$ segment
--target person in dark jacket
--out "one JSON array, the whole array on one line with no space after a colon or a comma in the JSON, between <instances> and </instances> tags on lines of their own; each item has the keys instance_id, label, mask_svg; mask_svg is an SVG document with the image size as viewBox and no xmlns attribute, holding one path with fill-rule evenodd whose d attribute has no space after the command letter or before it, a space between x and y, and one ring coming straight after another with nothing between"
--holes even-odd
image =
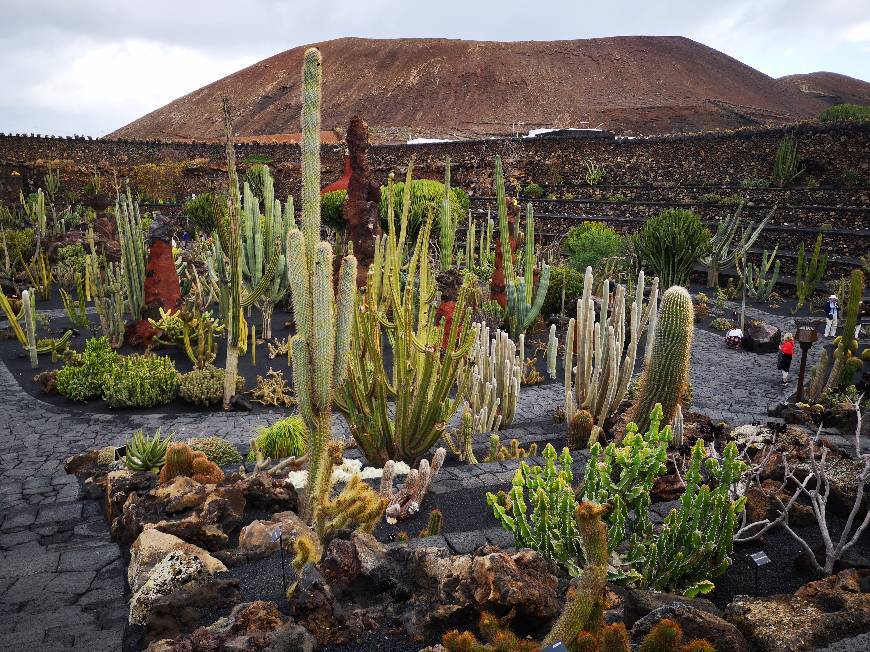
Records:
<instances>
[{"instance_id":1,"label":"person in dark jacket","mask_svg":"<svg viewBox=\"0 0 870 652\"><path fill-rule=\"evenodd\" d=\"M825 337L835 337L838 325L838 321L840 309L839 301L835 294L831 294L825 306L826 320Z\"/></svg>"},{"instance_id":2,"label":"person in dark jacket","mask_svg":"<svg viewBox=\"0 0 870 652\"><path fill-rule=\"evenodd\" d=\"M783 386L788 384L789 373L794 351L794 337L792 333L787 333L784 337L783 341L779 348L778 363L778 367L782 373L782 382Z\"/></svg>"}]
</instances>

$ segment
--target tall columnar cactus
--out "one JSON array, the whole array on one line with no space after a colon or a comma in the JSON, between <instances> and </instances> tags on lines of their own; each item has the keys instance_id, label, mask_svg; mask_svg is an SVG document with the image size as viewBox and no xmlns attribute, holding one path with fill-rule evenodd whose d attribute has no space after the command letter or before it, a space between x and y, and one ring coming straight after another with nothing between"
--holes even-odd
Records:
<instances>
[{"instance_id":1,"label":"tall columnar cactus","mask_svg":"<svg viewBox=\"0 0 870 652\"><path fill-rule=\"evenodd\" d=\"M523 267L523 277L517 277L514 270L507 233L508 225L505 215L506 211L499 210L500 222L500 236L506 283L507 303L505 315L512 338L517 339L532 325L539 315L545 299L550 280L550 269L548 265L543 264L537 289L534 285L534 275L536 268L536 260L534 242L534 218L532 206L529 202L527 209ZM502 192L499 201L506 201Z\"/></svg>"},{"instance_id":2,"label":"tall columnar cactus","mask_svg":"<svg viewBox=\"0 0 870 652\"><path fill-rule=\"evenodd\" d=\"M251 293L272 269L271 278L257 303L262 313L263 320L262 335L267 339L271 339L271 320L275 304L283 298L289 289L288 244L287 232L295 226L293 199L289 197L283 209L281 203L274 195L274 182L267 166L261 166L259 171L263 200L262 213L257 198L251 190L248 183L244 183L243 196L242 242L243 262L243 272L247 292Z\"/></svg>"},{"instance_id":3,"label":"tall columnar cactus","mask_svg":"<svg viewBox=\"0 0 870 652\"><path fill-rule=\"evenodd\" d=\"M774 289L779 276L780 268L780 260L775 260L778 249L778 244L770 254L765 248L762 255L761 265L755 265L748 262L745 255L738 258L737 265L738 272L749 295L762 301L768 301ZM772 265L773 273L768 277Z\"/></svg>"},{"instance_id":4,"label":"tall columnar cactus","mask_svg":"<svg viewBox=\"0 0 870 652\"><path fill-rule=\"evenodd\" d=\"M579 581L569 595L562 613L542 643L545 647L559 641L574 641L582 630L594 631L600 628L604 599L604 591L607 579L608 551L607 530L602 518L607 508L590 502L584 502L577 505L574 517L578 534L586 557L586 563Z\"/></svg>"},{"instance_id":5,"label":"tall columnar cactus","mask_svg":"<svg viewBox=\"0 0 870 652\"><path fill-rule=\"evenodd\" d=\"M451 206L451 170L450 157L445 160L444 193L439 213L439 231L440 263L442 270L449 270L454 268L454 253L455 237L457 226L456 221L452 215Z\"/></svg>"},{"instance_id":6,"label":"tall columnar cactus","mask_svg":"<svg viewBox=\"0 0 870 652\"><path fill-rule=\"evenodd\" d=\"M378 239L373 263L369 268L364 303L356 313L348 378L335 404L346 418L352 434L370 463L382 464L389 459L415 463L442 437L449 421L465 398L467 356L474 342L466 300L469 288L467 281L460 289L453 318L447 332L443 321L436 325L432 303L436 287L429 267L428 245L432 222L431 213L419 232L410 262L403 264L404 238L408 232L408 196L402 204L402 214L397 236L392 200L388 200L388 233ZM392 351L392 368L388 371L384 361L384 343L387 339ZM405 191L409 189L412 166L409 165ZM391 180L388 187L388 198L393 196Z\"/></svg>"},{"instance_id":7,"label":"tall columnar cactus","mask_svg":"<svg viewBox=\"0 0 870 652\"><path fill-rule=\"evenodd\" d=\"M297 393L300 411L309 433L308 445L309 457L306 497L306 513L311 522L321 522L320 507L327 504L332 466L328 448L332 435L331 415L334 389L342 385L346 377L356 299L357 261L352 255L346 256L340 264L337 295L333 286L333 255L331 243L320 240L320 117L322 72L320 51L313 47L305 52L303 70L302 146L302 230L295 228L289 233L289 252L290 286L297 331L291 340L293 383Z\"/></svg>"},{"instance_id":8,"label":"tall columnar cactus","mask_svg":"<svg viewBox=\"0 0 870 652\"><path fill-rule=\"evenodd\" d=\"M853 349L856 345L854 335L857 323L858 313L864 289L864 273L859 269L855 269L851 272L848 298L846 305L846 316L843 333L840 337L840 342L833 354L833 363L823 391L834 390L842 383L844 369L848 360L852 355Z\"/></svg>"},{"instance_id":9,"label":"tall columnar cactus","mask_svg":"<svg viewBox=\"0 0 870 652\"><path fill-rule=\"evenodd\" d=\"M649 414L657 403L662 404L664 423L670 422L674 415L677 405L682 403L688 386L691 350L694 322L694 311L691 298L687 290L680 286L672 286L663 295L655 337L652 343L652 358L645 367L640 380L636 401L631 414L631 419L642 432L649 426Z\"/></svg>"},{"instance_id":10,"label":"tall columnar cactus","mask_svg":"<svg viewBox=\"0 0 870 652\"><path fill-rule=\"evenodd\" d=\"M27 349L30 358L31 368L38 368L38 355L36 341L36 317L35 296L32 290L24 290L21 295L25 326Z\"/></svg>"},{"instance_id":11,"label":"tall columnar cactus","mask_svg":"<svg viewBox=\"0 0 870 652\"><path fill-rule=\"evenodd\" d=\"M774 206L764 219L757 226L750 226L742 231L739 238L735 241L740 223L740 218L744 205L742 201L733 215L723 218L718 224L716 232L711 240L709 253L700 259L702 263L706 265L708 271L707 278L707 286L713 288L718 287L719 271L728 266L735 264L738 259L744 257L761 233L763 229L772 217L778 207Z\"/></svg>"},{"instance_id":12,"label":"tall columnar cactus","mask_svg":"<svg viewBox=\"0 0 870 652\"><path fill-rule=\"evenodd\" d=\"M474 344L471 349L468 385L467 403L475 421L475 432L479 433L496 431L511 424L515 415L522 378L523 364L522 354L506 333L498 329L490 339L490 329L484 324L474 323L473 328Z\"/></svg>"},{"instance_id":13,"label":"tall columnar cactus","mask_svg":"<svg viewBox=\"0 0 870 652\"><path fill-rule=\"evenodd\" d=\"M116 199L115 214L121 247L121 266L126 292L127 302L131 316L134 320L139 319L144 302L144 292L146 261L145 235L142 228L142 221L138 202L133 200L128 186L127 194L119 194Z\"/></svg>"},{"instance_id":14,"label":"tall columnar cactus","mask_svg":"<svg viewBox=\"0 0 870 652\"><path fill-rule=\"evenodd\" d=\"M792 312L795 315L816 289L824 276L829 256L821 251L823 239L823 234L819 233L816 239L812 256L808 261L806 257L805 247L803 243L799 245L797 271L795 279L796 285L796 293L798 300Z\"/></svg>"},{"instance_id":15,"label":"tall columnar cactus","mask_svg":"<svg viewBox=\"0 0 870 652\"><path fill-rule=\"evenodd\" d=\"M605 421L617 408L625 396L634 368L639 341L648 322L653 322L653 308L657 304L658 278L653 279L648 305L644 307L645 278L642 270L639 275L629 317L629 327L626 331L626 318L625 287L619 284L613 293L604 292L601 306L601 320L596 322L592 291L594 280L591 267L586 268L583 293L577 304L576 318L570 318L566 338L565 361L565 412L566 424L570 424L576 411L580 409L588 410L602 428Z\"/></svg>"},{"instance_id":16,"label":"tall columnar cactus","mask_svg":"<svg viewBox=\"0 0 870 652\"><path fill-rule=\"evenodd\" d=\"M113 263L107 262L97 254L93 229L89 228L87 237L91 253L86 256L86 292L91 294L93 299L99 320L102 334L108 338L112 348L118 348L123 344L125 325L124 315L125 311L126 293L122 270Z\"/></svg>"},{"instance_id":17,"label":"tall columnar cactus","mask_svg":"<svg viewBox=\"0 0 870 652\"><path fill-rule=\"evenodd\" d=\"M555 379L557 372L558 350L558 338L556 334L556 327L554 323L549 328L546 358L547 362L547 374L551 379Z\"/></svg>"}]
</instances>

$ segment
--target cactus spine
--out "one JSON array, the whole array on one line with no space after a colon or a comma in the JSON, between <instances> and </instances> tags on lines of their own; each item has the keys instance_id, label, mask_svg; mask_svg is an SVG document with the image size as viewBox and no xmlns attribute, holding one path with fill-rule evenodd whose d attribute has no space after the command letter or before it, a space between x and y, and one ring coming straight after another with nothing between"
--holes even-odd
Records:
<instances>
[{"instance_id":1,"label":"cactus spine","mask_svg":"<svg viewBox=\"0 0 870 652\"><path fill-rule=\"evenodd\" d=\"M735 213L720 220L715 234L710 242L710 253L700 259L702 263L706 265L708 270L707 281L707 286L711 288L718 287L718 279L720 270L735 263L739 259L745 256L775 212L776 205L758 225L744 229L739 239L735 242L735 237L740 224L740 217L745 203L741 202Z\"/></svg>"},{"instance_id":2,"label":"cactus spine","mask_svg":"<svg viewBox=\"0 0 870 652\"><path fill-rule=\"evenodd\" d=\"M35 296L32 290L23 290L21 297L24 316L26 336L26 348L29 354L31 367L38 368L38 355L36 343L36 319Z\"/></svg>"},{"instance_id":3,"label":"cactus spine","mask_svg":"<svg viewBox=\"0 0 870 652\"><path fill-rule=\"evenodd\" d=\"M116 197L115 214L121 247L121 265L127 300L130 313L133 319L139 319L144 302L144 291L146 260L145 243L139 204L133 200L128 186L126 194L121 194Z\"/></svg>"},{"instance_id":4,"label":"cactus spine","mask_svg":"<svg viewBox=\"0 0 870 652\"><path fill-rule=\"evenodd\" d=\"M680 286L672 286L663 295L655 338L652 344L652 358L645 367L639 383L637 401L633 407L631 419L642 433L649 427L649 416L657 402L662 405L664 423L670 422L675 413L677 405L681 404L687 388L694 323L694 311L691 298L687 290Z\"/></svg>"},{"instance_id":5,"label":"cactus spine","mask_svg":"<svg viewBox=\"0 0 870 652\"><path fill-rule=\"evenodd\" d=\"M293 383L297 393L300 411L309 433L309 457L305 512L310 521L323 525L325 516L319 513L321 506L327 505L332 467L329 452L332 430L331 414L334 388L342 384L346 375L356 296L356 260L351 254L345 257L340 265L337 298L333 288L333 256L331 244L320 240L320 116L322 73L320 52L315 47L305 51L303 71L302 148L303 197L302 212L302 230L293 227L288 236L289 252L290 286L297 331L291 340Z\"/></svg>"},{"instance_id":6,"label":"cactus spine","mask_svg":"<svg viewBox=\"0 0 870 652\"><path fill-rule=\"evenodd\" d=\"M634 368L639 340L648 321L652 323L658 292L658 278L653 279L649 302L645 309L643 304L645 284L644 272L640 272L635 290L635 298L632 303L628 333L625 324L625 287L618 284L611 300L609 292L602 293L601 321L596 322L592 291L594 280L591 267L587 267L584 279L583 293L577 304L576 318L569 319L565 355L565 423L570 425L577 409L586 409L592 414L599 426L613 413L624 398ZM626 335L630 338L626 348Z\"/></svg>"},{"instance_id":7,"label":"cactus spine","mask_svg":"<svg viewBox=\"0 0 870 652\"><path fill-rule=\"evenodd\" d=\"M594 420L591 414L588 410L578 410L575 413L568 427L566 444L570 450L577 450L591 445L590 441L591 439L594 427Z\"/></svg>"}]
</instances>

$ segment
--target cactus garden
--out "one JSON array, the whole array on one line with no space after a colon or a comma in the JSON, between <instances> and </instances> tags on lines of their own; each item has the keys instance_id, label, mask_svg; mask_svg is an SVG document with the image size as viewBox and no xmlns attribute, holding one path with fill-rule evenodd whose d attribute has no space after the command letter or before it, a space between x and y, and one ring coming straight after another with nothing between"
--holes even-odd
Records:
<instances>
[{"instance_id":1,"label":"cactus garden","mask_svg":"<svg viewBox=\"0 0 870 652\"><path fill-rule=\"evenodd\" d=\"M89 198L67 204L59 175L49 167L38 186L2 211L0 384L4 387L0 537L0 603L16 644L51 650L14 623L19 614L42 613L49 634L75 648L172 651L273 650L380 650L446 652L534 650L762 650L867 649L870 624L870 455L867 383L866 261L831 254L821 232L788 258L769 242L776 206L760 215L741 199L712 225L692 208L665 208L629 232L596 218L574 222L546 207L547 184L527 183L497 154L488 159L485 183L463 188L465 162L445 157L437 178L422 176L413 156L377 179L367 158L368 125L357 116L347 130L349 180L336 190L322 176L323 59L313 47L303 55L298 176L289 184L278 166L237 157L233 105L226 97L218 107L224 133L220 183L188 200L183 216L141 199L153 191L134 178L94 179ZM778 184L792 182L787 153L777 153ZM839 324L825 324L828 296L838 298ZM776 356L793 332L791 370ZM602 169L589 165L589 187L601 180Z\"/></svg>"}]
</instances>

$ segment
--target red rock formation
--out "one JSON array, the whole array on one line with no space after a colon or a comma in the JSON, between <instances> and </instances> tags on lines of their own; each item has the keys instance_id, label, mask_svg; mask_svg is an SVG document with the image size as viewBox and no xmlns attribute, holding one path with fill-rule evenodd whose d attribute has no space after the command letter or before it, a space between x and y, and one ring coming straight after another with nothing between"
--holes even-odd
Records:
<instances>
[{"instance_id":1,"label":"red rock formation","mask_svg":"<svg viewBox=\"0 0 870 652\"><path fill-rule=\"evenodd\" d=\"M127 334L128 343L135 346L151 346L155 337L160 331L148 323L149 318L160 319L160 308L167 310L180 308L181 302L180 283L175 266L169 229L162 225L153 224L149 233L150 245L145 277L144 292L144 302L141 319L136 322ZM161 218L155 216L155 221Z\"/></svg>"},{"instance_id":2,"label":"red rock formation","mask_svg":"<svg viewBox=\"0 0 870 652\"><path fill-rule=\"evenodd\" d=\"M504 310L507 306L506 283L501 242L502 235L500 231L494 243L495 249L494 271L491 279L490 290L491 300L497 301ZM511 198L506 198L507 212L507 217L509 236L509 244L512 257L517 248L517 241L514 235L516 219L519 211L519 207L515 199Z\"/></svg>"},{"instance_id":3,"label":"red rock formation","mask_svg":"<svg viewBox=\"0 0 870 652\"><path fill-rule=\"evenodd\" d=\"M324 187L321 191L321 195L338 190L347 190L348 188L352 172L351 167L351 157L347 153L344 158L343 169L343 175L337 180Z\"/></svg>"},{"instance_id":4,"label":"red rock formation","mask_svg":"<svg viewBox=\"0 0 870 652\"><path fill-rule=\"evenodd\" d=\"M347 227L347 239L353 243L353 250L358 262L357 287L365 287L368 268L374 257L375 239L381 232L379 220L380 186L373 180L371 168L367 160L368 140L368 125L357 116L351 119L347 132L346 139L349 152L351 173L348 185L348 193L343 208L343 214Z\"/></svg>"}]
</instances>

